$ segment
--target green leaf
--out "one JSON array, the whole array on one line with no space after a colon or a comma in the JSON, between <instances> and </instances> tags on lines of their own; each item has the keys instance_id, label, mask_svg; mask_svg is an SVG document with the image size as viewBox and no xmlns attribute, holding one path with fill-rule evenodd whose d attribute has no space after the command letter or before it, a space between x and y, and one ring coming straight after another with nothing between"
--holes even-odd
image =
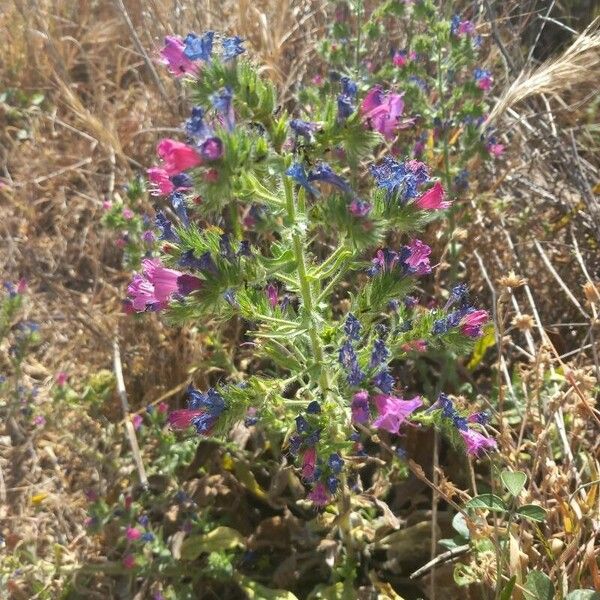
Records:
<instances>
[{"instance_id":1,"label":"green leaf","mask_svg":"<svg viewBox=\"0 0 600 600\"><path fill-rule=\"evenodd\" d=\"M294 594L285 590L268 588L242 575L238 575L236 578L242 590L246 593L249 600L298 600Z\"/></svg>"},{"instance_id":2,"label":"green leaf","mask_svg":"<svg viewBox=\"0 0 600 600\"><path fill-rule=\"evenodd\" d=\"M522 506L517 509L516 513L521 516L528 519L538 522L544 522L546 518L547 512L545 509L540 506L531 504L527 504Z\"/></svg>"},{"instance_id":3,"label":"green leaf","mask_svg":"<svg viewBox=\"0 0 600 600\"><path fill-rule=\"evenodd\" d=\"M500 594L499 600L511 600L513 591L516 583L516 576L513 576L503 588Z\"/></svg>"},{"instance_id":4,"label":"green leaf","mask_svg":"<svg viewBox=\"0 0 600 600\"><path fill-rule=\"evenodd\" d=\"M467 365L468 370L473 370L480 364L484 357L487 350L495 345L495 331L493 325L487 325L484 330L484 335L478 339L474 346L471 358Z\"/></svg>"},{"instance_id":5,"label":"green leaf","mask_svg":"<svg viewBox=\"0 0 600 600\"><path fill-rule=\"evenodd\" d=\"M565 600L600 600L600 593L587 589L589 590L575 590L571 592L566 596Z\"/></svg>"},{"instance_id":6,"label":"green leaf","mask_svg":"<svg viewBox=\"0 0 600 600\"><path fill-rule=\"evenodd\" d=\"M533 570L528 575L524 587L525 593L526 591L527 600L555 600L555 592L554 587L549 577L541 571L537 571Z\"/></svg>"},{"instance_id":7,"label":"green leaf","mask_svg":"<svg viewBox=\"0 0 600 600\"><path fill-rule=\"evenodd\" d=\"M507 507L504 501L499 496L489 493L481 494L471 499L465 504L465 508L476 509L485 509L498 512L503 512L507 510Z\"/></svg>"},{"instance_id":8,"label":"green leaf","mask_svg":"<svg viewBox=\"0 0 600 600\"><path fill-rule=\"evenodd\" d=\"M452 521L452 525L455 530L463 539L470 540L470 532L468 527L466 523L466 519L462 513L457 513L454 517Z\"/></svg>"},{"instance_id":9,"label":"green leaf","mask_svg":"<svg viewBox=\"0 0 600 600\"><path fill-rule=\"evenodd\" d=\"M518 471L508 471L506 470L501 472L500 477L506 489L515 499L523 489L527 481L527 477L525 473Z\"/></svg>"},{"instance_id":10,"label":"green leaf","mask_svg":"<svg viewBox=\"0 0 600 600\"><path fill-rule=\"evenodd\" d=\"M244 545L244 538L237 530L224 526L220 526L206 534L190 536L183 541L181 548L181 557L185 560L195 560L200 554L237 548Z\"/></svg>"}]
</instances>

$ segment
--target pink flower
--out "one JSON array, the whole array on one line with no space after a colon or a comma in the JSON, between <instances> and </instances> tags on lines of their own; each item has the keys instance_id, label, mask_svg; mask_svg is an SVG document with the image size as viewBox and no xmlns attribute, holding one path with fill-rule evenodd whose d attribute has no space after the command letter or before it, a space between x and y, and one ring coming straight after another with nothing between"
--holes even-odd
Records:
<instances>
[{"instance_id":1,"label":"pink flower","mask_svg":"<svg viewBox=\"0 0 600 600\"><path fill-rule=\"evenodd\" d=\"M111 209L112 207L112 202L108 200L104 200L102 203L102 206L103 210L107 211Z\"/></svg>"},{"instance_id":2,"label":"pink flower","mask_svg":"<svg viewBox=\"0 0 600 600\"><path fill-rule=\"evenodd\" d=\"M394 65L401 68L405 66L407 64L408 60L408 56L406 51L396 51L393 56L392 61Z\"/></svg>"},{"instance_id":3,"label":"pink flower","mask_svg":"<svg viewBox=\"0 0 600 600\"><path fill-rule=\"evenodd\" d=\"M46 424L46 420L44 416L42 415L36 415L33 420L34 425L39 426L37 427L42 427Z\"/></svg>"},{"instance_id":4,"label":"pink flower","mask_svg":"<svg viewBox=\"0 0 600 600\"><path fill-rule=\"evenodd\" d=\"M459 431L467 447L467 450L470 455L478 456L483 452L489 449L490 450L496 449L497 445L494 439L487 437L472 429L468 429Z\"/></svg>"},{"instance_id":5,"label":"pink flower","mask_svg":"<svg viewBox=\"0 0 600 600\"><path fill-rule=\"evenodd\" d=\"M178 36L167 36L165 39L165 46L161 49L160 53L163 63L167 65L169 71L178 78L189 73L197 73L198 67L192 61L185 56L184 52L185 46L182 39Z\"/></svg>"},{"instance_id":6,"label":"pink flower","mask_svg":"<svg viewBox=\"0 0 600 600\"><path fill-rule=\"evenodd\" d=\"M316 86L320 86L322 85L324 80L322 75L318 74L312 78L312 84Z\"/></svg>"},{"instance_id":7,"label":"pink flower","mask_svg":"<svg viewBox=\"0 0 600 600\"><path fill-rule=\"evenodd\" d=\"M192 424L192 420L196 417L204 415L206 411L202 410L181 409L181 410L172 411L169 415L168 421L172 428L183 430L189 428Z\"/></svg>"},{"instance_id":8,"label":"pink flower","mask_svg":"<svg viewBox=\"0 0 600 600\"><path fill-rule=\"evenodd\" d=\"M354 394L351 406L352 418L352 422L363 424L368 422L370 417L369 402L369 396L367 391L362 390Z\"/></svg>"},{"instance_id":9,"label":"pink flower","mask_svg":"<svg viewBox=\"0 0 600 600\"><path fill-rule=\"evenodd\" d=\"M136 561L135 556L131 554L128 554L123 557L122 562L123 566L127 569L133 569L136 565Z\"/></svg>"},{"instance_id":10,"label":"pink flower","mask_svg":"<svg viewBox=\"0 0 600 600\"><path fill-rule=\"evenodd\" d=\"M164 162L163 168L168 176L176 175L184 171L198 166L202 164L201 158L194 148L184 143L166 138L161 140L157 146L157 152L159 156Z\"/></svg>"},{"instance_id":11,"label":"pink flower","mask_svg":"<svg viewBox=\"0 0 600 600\"><path fill-rule=\"evenodd\" d=\"M158 259L143 259L142 264L142 275L135 273L128 287L128 295L132 302L133 309L140 312L150 308L157 309L164 308L174 293L188 294L201 286L201 280L196 277L182 273L173 269L165 268Z\"/></svg>"},{"instance_id":12,"label":"pink flower","mask_svg":"<svg viewBox=\"0 0 600 600\"><path fill-rule=\"evenodd\" d=\"M495 157L499 157L503 154L505 150L505 146L503 144L497 143L490 143L487 147L488 152Z\"/></svg>"},{"instance_id":13,"label":"pink flower","mask_svg":"<svg viewBox=\"0 0 600 600\"><path fill-rule=\"evenodd\" d=\"M124 238L120 238L115 241L115 243L116 247L120 249L124 248L127 244L126 240Z\"/></svg>"},{"instance_id":14,"label":"pink flower","mask_svg":"<svg viewBox=\"0 0 600 600\"><path fill-rule=\"evenodd\" d=\"M312 501L315 505L319 507L323 507L327 505L330 501L330 497L328 492L325 486L322 482L318 482L311 491L308 495L308 499Z\"/></svg>"},{"instance_id":15,"label":"pink flower","mask_svg":"<svg viewBox=\"0 0 600 600\"><path fill-rule=\"evenodd\" d=\"M160 402L157 408L158 412L163 414L168 412L169 407L167 403L163 402Z\"/></svg>"},{"instance_id":16,"label":"pink flower","mask_svg":"<svg viewBox=\"0 0 600 600\"><path fill-rule=\"evenodd\" d=\"M482 327L487 323L489 316L486 310L474 310L463 317L460 322L460 329L467 337L475 338L480 336Z\"/></svg>"},{"instance_id":17,"label":"pink flower","mask_svg":"<svg viewBox=\"0 0 600 600\"><path fill-rule=\"evenodd\" d=\"M313 447L306 450L303 456L302 477L307 480L311 480L314 475L316 468L316 457L317 459L316 449Z\"/></svg>"},{"instance_id":18,"label":"pink flower","mask_svg":"<svg viewBox=\"0 0 600 600\"><path fill-rule=\"evenodd\" d=\"M158 193L162 195L167 195L171 193L175 190L175 186L171 181L165 169L157 167L153 167L146 170L150 183L155 186Z\"/></svg>"},{"instance_id":19,"label":"pink flower","mask_svg":"<svg viewBox=\"0 0 600 600\"><path fill-rule=\"evenodd\" d=\"M131 419L134 429L137 430L140 428L143 422L143 417L138 414L134 414Z\"/></svg>"},{"instance_id":20,"label":"pink flower","mask_svg":"<svg viewBox=\"0 0 600 600\"><path fill-rule=\"evenodd\" d=\"M127 540L130 541L135 541L141 538L142 532L138 529L134 527L127 527L125 534Z\"/></svg>"},{"instance_id":21,"label":"pink flower","mask_svg":"<svg viewBox=\"0 0 600 600\"><path fill-rule=\"evenodd\" d=\"M401 349L407 352L412 351L421 352L425 352L427 349L427 341L420 339L416 340L413 340L409 342L403 344Z\"/></svg>"},{"instance_id":22,"label":"pink flower","mask_svg":"<svg viewBox=\"0 0 600 600\"><path fill-rule=\"evenodd\" d=\"M278 303L278 289L276 285L272 283L268 284L266 291L268 300L268 301L272 309L276 307Z\"/></svg>"},{"instance_id":23,"label":"pink flower","mask_svg":"<svg viewBox=\"0 0 600 600\"><path fill-rule=\"evenodd\" d=\"M422 401L419 396L415 396L412 400L407 401L390 395L378 394L374 399L379 415L373 422L374 427L388 431L397 434L401 426L406 420L409 415L422 405Z\"/></svg>"},{"instance_id":24,"label":"pink flower","mask_svg":"<svg viewBox=\"0 0 600 600\"><path fill-rule=\"evenodd\" d=\"M205 182L210 183L216 183L219 179L219 172L215 169L210 169L204 174L203 178Z\"/></svg>"},{"instance_id":25,"label":"pink flower","mask_svg":"<svg viewBox=\"0 0 600 600\"><path fill-rule=\"evenodd\" d=\"M401 123L400 120L404 110L404 102L401 94L390 92L384 92L380 86L374 86L367 94L361 105L361 113L363 117L369 124L371 128L379 132L389 141L394 138L398 129L405 128L411 125L412 122Z\"/></svg>"},{"instance_id":26,"label":"pink flower","mask_svg":"<svg viewBox=\"0 0 600 600\"><path fill-rule=\"evenodd\" d=\"M55 381L58 386L64 386L68 380L69 376L68 373L67 373L63 371L59 371L55 376Z\"/></svg>"},{"instance_id":27,"label":"pink flower","mask_svg":"<svg viewBox=\"0 0 600 600\"><path fill-rule=\"evenodd\" d=\"M126 207L125 207L122 212L122 215L124 219L129 220L133 219L133 218L135 215L133 211L130 208Z\"/></svg>"},{"instance_id":28,"label":"pink flower","mask_svg":"<svg viewBox=\"0 0 600 600\"><path fill-rule=\"evenodd\" d=\"M25 278L20 278L17 284L16 291L18 294L22 294L26 292L27 290L27 282Z\"/></svg>"},{"instance_id":29,"label":"pink flower","mask_svg":"<svg viewBox=\"0 0 600 600\"><path fill-rule=\"evenodd\" d=\"M473 23L468 20L464 20L466 21L461 21L458 27L458 36L465 35L473 35L475 32L475 27Z\"/></svg>"},{"instance_id":30,"label":"pink flower","mask_svg":"<svg viewBox=\"0 0 600 600\"><path fill-rule=\"evenodd\" d=\"M415 240L411 241L408 247L410 251L410 255L404 262L418 275L423 275L431 272L431 267L429 261L429 256L431 252L431 248L426 244L416 238Z\"/></svg>"},{"instance_id":31,"label":"pink flower","mask_svg":"<svg viewBox=\"0 0 600 600\"><path fill-rule=\"evenodd\" d=\"M445 192L440 182L439 181L434 184L434 186L425 192L414 204L422 210L437 210L444 209L450 206L450 202L444 200Z\"/></svg>"}]
</instances>

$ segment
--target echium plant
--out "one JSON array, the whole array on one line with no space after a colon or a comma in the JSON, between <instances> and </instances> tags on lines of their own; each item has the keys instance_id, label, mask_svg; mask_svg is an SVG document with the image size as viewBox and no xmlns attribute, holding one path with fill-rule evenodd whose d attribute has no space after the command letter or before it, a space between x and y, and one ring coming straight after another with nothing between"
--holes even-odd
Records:
<instances>
[{"instance_id":1,"label":"echium plant","mask_svg":"<svg viewBox=\"0 0 600 600\"><path fill-rule=\"evenodd\" d=\"M443 306L428 308L413 293L432 271L431 248L415 234L448 206L443 187L424 163L413 159L401 160L386 152L386 134L374 130L358 108L374 101L347 76L338 80L336 94L313 108L319 119L309 122L289 114L278 105L275 88L243 54L242 39L221 38L211 33L167 38L162 56L171 71L186 84L194 105L178 139L164 139L158 143L159 163L147 171L155 194L161 198L156 220L161 244L157 256L143 260L141 273L134 274L125 303L126 312L161 311L172 323L225 322L238 317L245 325L243 345L251 349L253 360L243 383L224 381L205 391L189 388L188 408L171 412L169 420L174 429L192 429L202 436L224 436L237 421L264 428L281 446L281 456L295 463L315 505L324 506L348 493L349 457L361 450L360 440L371 428L387 432L392 439L408 427L436 426L474 455L496 445L484 431L485 415L458 409L447 395L427 399L405 390L394 374L399 362L432 348L467 352L487 320L487 313L470 305L465 285L456 286ZM394 133L400 123L390 107L377 111L377 118Z\"/></svg>"}]
</instances>

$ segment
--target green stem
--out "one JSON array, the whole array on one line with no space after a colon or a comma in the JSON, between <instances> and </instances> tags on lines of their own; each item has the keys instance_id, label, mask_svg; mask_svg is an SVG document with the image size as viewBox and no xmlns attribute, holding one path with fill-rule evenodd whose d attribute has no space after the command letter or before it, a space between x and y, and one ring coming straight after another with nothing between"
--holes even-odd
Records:
<instances>
[{"instance_id":1,"label":"green stem","mask_svg":"<svg viewBox=\"0 0 600 600\"><path fill-rule=\"evenodd\" d=\"M320 367L320 376L319 381L322 393L326 395L329 388L329 377L325 367L323 350L315 320L315 314L313 294L307 271L304 247L306 240L302 228L298 227L298 218L292 185L292 180L288 177L284 177L283 181L286 199L286 207L292 233L292 239L298 277L303 306L308 320L308 331L315 362Z\"/></svg>"},{"instance_id":2,"label":"green stem","mask_svg":"<svg viewBox=\"0 0 600 600\"><path fill-rule=\"evenodd\" d=\"M232 231L234 236L236 240L241 240L243 236L241 224L239 216L239 212L237 202L231 201L229 205L229 211L231 223Z\"/></svg>"}]
</instances>

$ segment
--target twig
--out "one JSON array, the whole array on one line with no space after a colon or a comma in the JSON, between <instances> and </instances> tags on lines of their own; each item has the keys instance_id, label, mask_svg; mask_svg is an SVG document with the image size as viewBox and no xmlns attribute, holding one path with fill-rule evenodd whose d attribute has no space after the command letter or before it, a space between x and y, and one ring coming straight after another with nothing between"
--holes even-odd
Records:
<instances>
[{"instance_id":1,"label":"twig","mask_svg":"<svg viewBox=\"0 0 600 600\"><path fill-rule=\"evenodd\" d=\"M418 569L409 576L409 579L415 579L420 577L429 571L434 569L437 565L442 564L469 552L470 544L466 544L452 549L439 555Z\"/></svg>"},{"instance_id":2,"label":"twig","mask_svg":"<svg viewBox=\"0 0 600 600\"><path fill-rule=\"evenodd\" d=\"M134 43L144 60L156 83L160 93L165 101L169 102L169 97L163 84L160 78L137 33L125 6L122 0L113 0L116 6L127 25Z\"/></svg>"},{"instance_id":3,"label":"twig","mask_svg":"<svg viewBox=\"0 0 600 600\"><path fill-rule=\"evenodd\" d=\"M114 358L114 371L116 380L117 390L120 399L123 412L125 416L125 427L127 432L128 438L142 487L147 488L148 482L138 444L136 434L130 417L129 419L129 408L126 390L123 377L122 366L118 339L115 337L113 344Z\"/></svg>"}]
</instances>

